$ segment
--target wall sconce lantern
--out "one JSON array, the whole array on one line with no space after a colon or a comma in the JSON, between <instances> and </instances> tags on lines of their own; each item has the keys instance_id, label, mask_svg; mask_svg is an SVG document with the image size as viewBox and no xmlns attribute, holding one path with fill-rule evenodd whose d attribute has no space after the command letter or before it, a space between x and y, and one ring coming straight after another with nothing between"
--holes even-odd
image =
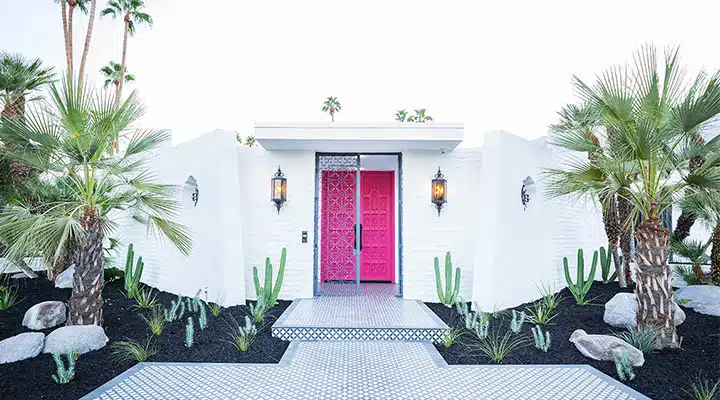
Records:
<instances>
[{"instance_id":1,"label":"wall sconce lantern","mask_svg":"<svg viewBox=\"0 0 720 400\"><path fill-rule=\"evenodd\" d=\"M525 211L527 209L527 205L534 196L536 191L535 182L529 176L523 180L521 191L521 200Z\"/></svg>"},{"instance_id":2,"label":"wall sconce lantern","mask_svg":"<svg viewBox=\"0 0 720 400\"><path fill-rule=\"evenodd\" d=\"M436 206L439 217L442 206L447 202L447 181L441 171L440 166L433 180L432 178L432 193L431 202Z\"/></svg>"},{"instance_id":3,"label":"wall sconce lantern","mask_svg":"<svg viewBox=\"0 0 720 400\"><path fill-rule=\"evenodd\" d=\"M279 166L278 169L274 176L271 180L271 201L275 203L279 215L280 209L287 200L287 181Z\"/></svg>"}]
</instances>

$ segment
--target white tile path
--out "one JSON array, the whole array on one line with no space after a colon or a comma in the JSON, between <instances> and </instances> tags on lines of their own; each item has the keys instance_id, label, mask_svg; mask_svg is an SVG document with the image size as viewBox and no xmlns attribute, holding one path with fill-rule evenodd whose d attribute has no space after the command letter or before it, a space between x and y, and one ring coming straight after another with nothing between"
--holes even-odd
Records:
<instances>
[{"instance_id":1,"label":"white tile path","mask_svg":"<svg viewBox=\"0 0 720 400\"><path fill-rule=\"evenodd\" d=\"M214 364L140 363L83 398L88 399L121 399L125 400L168 399L300 399L505 399L510 400L559 399L646 399L648 398L592 368L584 365L559 365L447 366L430 342L374 341L293 341L279 364Z\"/></svg>"}]
</instances>

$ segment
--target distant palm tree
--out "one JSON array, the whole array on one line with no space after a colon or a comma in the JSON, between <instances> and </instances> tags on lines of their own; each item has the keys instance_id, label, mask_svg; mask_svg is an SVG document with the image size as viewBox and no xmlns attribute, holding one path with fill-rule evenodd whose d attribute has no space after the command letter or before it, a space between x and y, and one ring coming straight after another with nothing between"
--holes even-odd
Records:
<instances>
[{"instance_id":1,"label":"distant palm tree","mask_svg":"<svg viewBox=\"0 0 720 400\"><path fill-rule=\"evenodd\" d=\"M119 106L125 80L124 78L126 66L128 36L134 36L136 31L137 25L146 24L151 27L154 24L151 16L143 11L145 5L143 0L109 0L108 7L101 11L101 16L110 15L114 18L122 17L124 22L124 32L122 56L119 83L116 93L116 98L115 103Z\"/></svg>"},{"instance_id":2,"label":"distant palm tree","mask_svg":"<svg viewBox=\"0 0 720 400\"><path fill-rule=\"evenodd\" d=\"M432 117L426 114L426 109L422 108L414 110L415 114L411 116L407 117L407 122L411 122L422 123L429 121L433 121Z\"/></svg>"},{"instance_id":3,"label":"distant palm tree","mask_svg":"<svg viewBox=\"0 0 720 400\"><path fill-rule=\"evenodd\" d=\"M89 14L88 28L87 29L84 47L80 64L78 76L79 82L77 87L84 87L83 83L84 79L84 73L86 65L92 37L95 17L96 11L97 0L90 0L91 4Z\"/></svg>"},{"instance_id":4,"label":"distant palm tree","mask_svg":"<svg viewBox=\"0 0 720 400\"><path fill-rule=\"evenodd\" d=\"M698 241L692 240L686 240L681 242L675 241L671 243L671 248L673 252L689 260L691 264L694 277L697 284L704 284L704 274L700 266L708 261L708 257L706 251L711 242L704 244Z\"/></svg>"},{"instance_id":5,"label":"distant palm tree","mask_svg":"<svg viewBox=\"0 0 720 400\"><path fill-rule=\"evenodd\" d=\"M104 84L105 89L112 84L114 85L116 90L118 90L119 83L121 71L121 64L111 61L110 60L109 64L102 68L101 71L104 75L105 79ZM125 82L135 81L134 75L127 73L127 68L124 78Z\"/></svg>"},{"instance_id":6,"label":"distant palm tree","mask_svg":"<svg viewBox=\"0 0 720 400\"><path fill-rule=\"evenodd\" d=\"M401 110L398 110L395 115L395 121L404 122L406 122L408 115L406 108Z\"/></svg>"},{"instance_id":7,"label":"distant palm tree","mask_svg":"<svg viewBox=\"0 0 720 400\"><path fill-rule=\"evenodd\" d=\"M0 115L4 118L24 118L26 102L38 99L36 98L28 98L32 92L53 81L54 77L53 68L44 68L40 59L27 60L22 55L18 54L0 53L0 100L2 100L3 109Z\"/></svg>"},{"instance_id":8,"label":"distant palm tree","mask_svg":"<svg viewBox=\"0 0 720 400\"><path fill-rule=\"evenodd\" d=\"M72 81L74 72L73 51L73 30L74 12L77 7L82 13L88 13L87 4L89 0L54 0L61 4L61 8L65 48L67 67L67 79ZM91 17L85 44L86 48L89 48L89 43L92 33L92 26L94 18L94 12L95 0L93 0L92 9L93 13ZM81 71L84 71L84 61L81 64ZM86 54L84 51L83 60L86 60Z\"/></svg>"},{"instance_id":9,"label":"distant palm tree","mask_svg":"<svg viewBox=\"0 0 720 400\"><path fill-rule=\"evenodd\" d=\"M694 193L687 195L681 200L680 204L683 210L687 210L700 219L711 232L711 239L712 247L710 256L711 264L711 277L713 284L720 285L720 191L714 191L709 193L701 191L695 191ZM717 136L715 142L720 142L720 136ZM720 152L716 152L714 157L717 158ZM720 146L720 143L715 144Z\"/></svg>"},{"instance_id":10,"label":"distant palm tree","mask_svg":"<svg viewBox=\"0 0 720 400\"><path fill-rule=\"evenodd\" d=\"M334 117L335 113L341 111L341 105L337 99L337 97L331 96L326 99L327 100L323 103L322 112L328 112L331 116L332 123L334 121Z\"/></svg>"}]
</instances>

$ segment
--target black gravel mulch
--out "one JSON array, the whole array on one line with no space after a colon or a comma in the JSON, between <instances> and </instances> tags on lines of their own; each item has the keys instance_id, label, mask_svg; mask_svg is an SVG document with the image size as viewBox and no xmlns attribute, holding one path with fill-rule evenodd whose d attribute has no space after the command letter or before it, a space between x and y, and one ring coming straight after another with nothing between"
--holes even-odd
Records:
<instances>
[{"instance_id":1,"label":"black gravel mulch","mask_svg":"<svg viewBox=\"0 0 720 400\"><path fill-rule=\"evenodd\" d=\"M131 307L136 304L135 300L122 298L122 280L107 283L103 292L105 303L103 308L105 333L110 340L104 348L81 355L77 362L74 380L64 385L58 385L50 378L55 372L55 363L49 354L41 354L34 358L0 366L0 399L79 399L137 363L120 361L113 353L111 346L113 342L131 339L144 344L152 334L140 315L149 315L149 310L138 310ZM200 331L195 314L195 341L191 348L185 348L185 323L187 318L169 324L161 336L153 336L151 345L157 352L148 361L161 362L261 363L278 363L290 343L271 337L270 327L291 302L281 301L279 305L271 309L263 327L259 329L256 341L247 352L240 352L229 342L231 329L227 324L233 324L231 316L239 323L244 324L244 316L249 314L248 306L235 306L223 309L218 319L213 317L208 310L208 327ZM58 289L44 278L39 278L20 288L19 296L24 300L7 311L0 311L0 340L28 331L22 324L23 315L28 308L42 301L57 300L68 302L71 289ZM178 296L165 292L156 292L158 302L167 307Z\"/></svg>"},{"instance_id":2,"label":"black gravel mulch","mask_svg":"<svg viewBox=\"0 0 720 400\"><path fill-rule=\"evenodd\" d=\"M683 340L681 349L665 349L645 356L645 366L634 368L636 379L624 383L655 400L692 398L686 392L700 375L714 383L720 380L720 318L697 313L691 309L683 307L687 319L676 329ZM603 322L604 304L620 291L632 292L632 289L620 289L616 283L606 284L595 282L589 294L594 305L578 306L567 288L561 291L562 300L556 310L556 316L549 325L542 326L543 331L549 331L551 335L551 347L546 354L535 348L530 330L533 326L525 322L521 332L528 339L525 346L513 352L504 363L511 364L587 364L616 379L615 364L611 361L596 361L583 356L568 339L575 329L583 329L590 334L609 334L622 331ZM488 358L473 346L477 343L472 333L464 333L451 348L447 349L440 345L435 345L448 364L489 364ZM451 327L464 328L464 323L455 310L438 303L426 303L437 315ZM490 323L491 332L494 326L502 334L509 330L510 314L504 313ZM520 311L531 304L524 304L513 309Z\"/></svg>"}]
</instances>

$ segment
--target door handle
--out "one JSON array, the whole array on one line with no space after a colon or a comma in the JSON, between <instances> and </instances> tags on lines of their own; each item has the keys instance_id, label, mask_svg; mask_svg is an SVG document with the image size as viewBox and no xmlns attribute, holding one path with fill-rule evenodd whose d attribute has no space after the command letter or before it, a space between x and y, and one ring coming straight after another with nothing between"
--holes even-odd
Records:
<instances>
[{"instance_id":1,"label":"door handle","mask_svg":"<svg viewBox=\"0 0 720 400\"><path fill-rule=\"evenodd\" d=\"M357 241L358 228L357 230L358 224L355 224L353 231L354 233L353 247L356 251L357 250L358 240ZM359 235L360 233L359 241L359 245L360 251L362 251L363 245L362 241L363 233L362 235L363 229L363 225L359 223Z\"/></svg>"}]
</instances>

